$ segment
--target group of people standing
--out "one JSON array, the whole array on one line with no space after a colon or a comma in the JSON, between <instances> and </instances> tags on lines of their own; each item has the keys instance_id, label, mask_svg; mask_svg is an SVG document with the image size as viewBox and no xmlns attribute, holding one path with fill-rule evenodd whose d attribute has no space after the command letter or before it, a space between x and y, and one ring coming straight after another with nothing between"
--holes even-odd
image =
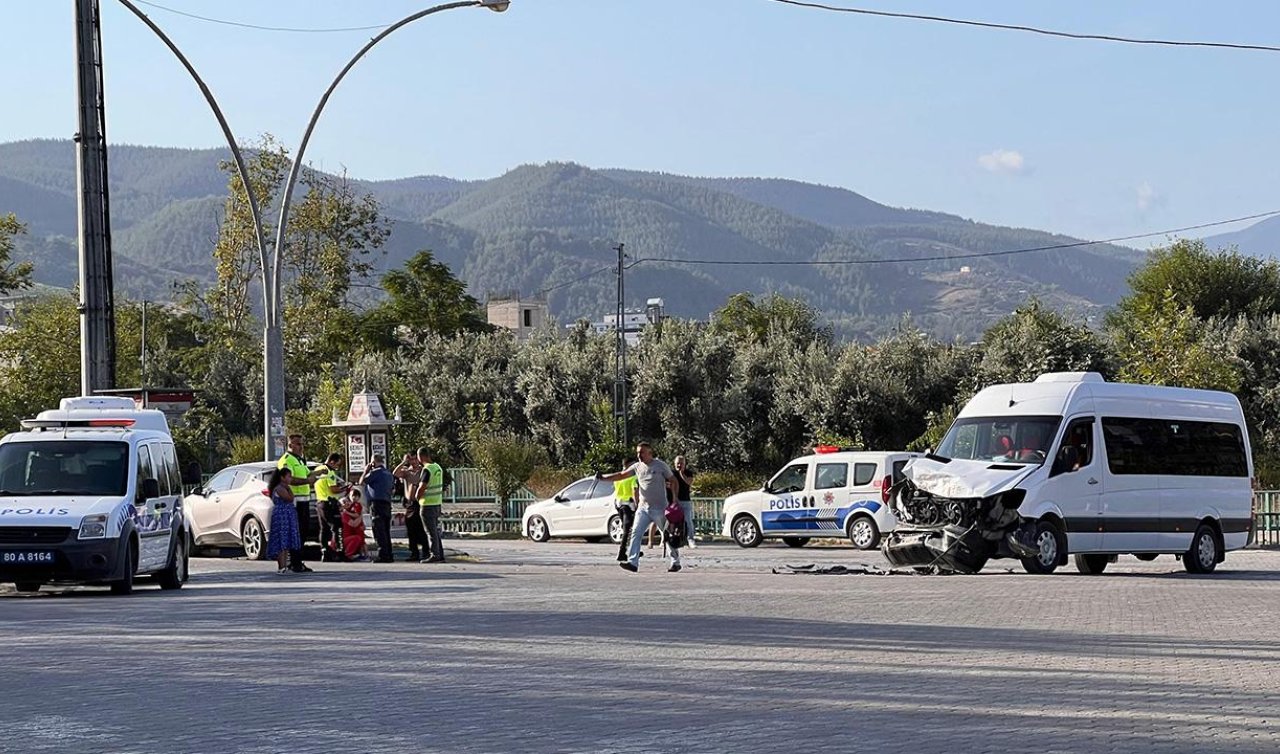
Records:
<instances>
[{"instance_id":1,"label":"group of people standing","mask_svg":"<svg viewBox=\"0 0 1280 754\"><path fill-rule=\"evenodd\" d=\"M625 533L620 546L618 556L619 567L632 572L638 571L643 536L653 527L663 530L663 539L670 553L671 561L668 572L682 571L681 550L687 546L694 546L694 522L691 492L693 473L682 456L676 456L674 469L657 457L649 443L641 443L637 446L636 459L625 459L622 470L611 474L596 473L597 480L613 482L615 486L615 503L621 516Z\"/></svg>"},{"instance_id":2,"label":"group of people standing","mask_svg":"<svg viewBox=\"0 0 1280 754\"><path fill-rule=\"evenodd\" d=\"M302 540L309 528L312 506L320 523L323 562L348 562L369 560L365 534L361 488L367 491L379 563L394 562L391 535L392 498L398 480L404 484L405 521L410 541L410 559L425 563L445 562L440 519L444 490L448 483L446 471L432 459L429 449L419 448L416 454L407 454L394 472L387 469L383 455L375 453L355 486L347 483L339 473L344 457L339 453L329 453L325 463L310 470L305 458L302 435L289 435L287 452L281 457L267 484L273 503L268 535L268 556L276 559L280 574L313 572L303 561Z\"/></svg>"}]
</instances>

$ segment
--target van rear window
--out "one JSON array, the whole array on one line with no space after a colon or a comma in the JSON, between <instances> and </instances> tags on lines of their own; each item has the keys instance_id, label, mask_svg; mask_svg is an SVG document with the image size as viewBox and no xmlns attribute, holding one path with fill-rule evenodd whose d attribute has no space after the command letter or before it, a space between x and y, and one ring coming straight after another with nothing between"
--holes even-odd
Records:
<instances>
[{"instance_id":1,"label":"van rear window","mask_svg":"<svg viewBox=\"0 0 1280 754\"><path fill-rule=\"evenodd\" d=\"M129 461L129 444L117 441L43 441L39 442L16 442L0 444L0 496L82 495L109 496L123 496L127 490Z\"/></svg>"},{"instance_id":2,"label":"van rear window","mask_svg":"<svg viewBox=\"0 0 1280 754\"><path fill-rule=\"evenodd\" d=\"M1114 417L1103 417L1102 423L1109 470L1116 475L1154 475L1240 477L1248 477L1248 464L1241 428L1233 424L1212 422Z\"/></svg>"}]
</instances>

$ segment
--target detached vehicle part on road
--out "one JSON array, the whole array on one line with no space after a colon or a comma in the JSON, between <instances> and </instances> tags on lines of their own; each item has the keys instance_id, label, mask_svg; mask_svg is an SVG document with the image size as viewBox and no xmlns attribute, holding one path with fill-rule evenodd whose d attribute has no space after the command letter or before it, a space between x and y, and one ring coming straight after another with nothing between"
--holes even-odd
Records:
<instances>
[{"instance_id":1,"label":"detached vehicle part on road","mask_svg":"<svg viewBox=\"0 0 1280 754\"><path fill-rule=\"evenodd\" d=\"M163 412L137 409L132 399L119 397L63 398L59 409L41 412L35 419L21 422L25 430L0 438L0 583L14 583L19 592L35 592L44 584L109 585L117 595L132 592L136 577L149 576L164 589L179 589L188 578L188 560L191 543L176 452Z\"/></svg>"},{"instance_id":2,"label":"detached vehicle part on road","mask_svg":"<svg viewBox=\"0 0 1280 754\"><path fill-rule=\"evenodd\" d=\"M533 541L545 542L554 537L581 537L593 542L608 540L618 545L627 534L623 528L622 519L614 507L614 484L587 477L568 485L551 498L527 505L522 518L522 533Z\"/></svg>"},{"instance_id":3,"label":"detached vehicle part on road","mask_svg":"<svg viewBox=\"0 0 1280 754\"><path fill-rule=\"evenodd\" d=\"M1245 547L1251 525L1253 469L1247 429L1238 399L1229 393L1106 382L1098 373L1044 374L1033 383L1000 385L984 389L965 406L936 451L908 464L889 498L900 527L884 542L883 552L891 564L973 574L993 558L1019 557L1028 573L1051 573L1073 554L1079 572L1099 574L1122 553L1149 560L1166 553L1180 558L1189 573L1211 573L1229 550Z\"/></svg>"},{"instance_id":4,"label":"detached vehicle part on road","mask_svg":"<svg viewBox=\"0 0 1280 754\"><path fill-rule=\"evenodd\" d=\"M766 538L780 538L791 547L802 547L815 537L848 537L857 549L870 550L879 544L882 535L893 530L897 523L888 505L890 492L910 460L920 454L900 452L844 451L832 446L819 446L814 454L795 459L782 468L759 490L735 494L725 500L722 534L733 538L741 547L756 547Z\"/></svg>"}]
</instances>

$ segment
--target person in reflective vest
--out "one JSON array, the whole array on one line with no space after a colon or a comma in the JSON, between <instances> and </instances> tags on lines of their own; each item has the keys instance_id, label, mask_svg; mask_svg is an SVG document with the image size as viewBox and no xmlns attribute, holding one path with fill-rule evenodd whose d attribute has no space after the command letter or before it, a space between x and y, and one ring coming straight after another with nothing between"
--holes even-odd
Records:
<instances>
[{"instance_id":1,"label":"person in reflective vest","mask_svg":"<svg viewBox=\"0 0 1280 754\"><path fill-rule=\"evenodd\" d=\"M291 434L288 439L288 451L278 460L277 469L288 469L291 473L293 481L292 488L301 541L305 541L309 531L310 508L312 504L311 484L319 477L319 473L310 471L303 456L303 437L299 434ZM290 550L290 569L296 572L312 572L303 562L303 553L300 543L298 549Z\"/></svg>"},{"instance_id":2,"label":"person in reflective vest","mask_svg":"<svg viewBox=\"0 0 1280 754\"><path fill-rule=\"evenodd\" d=\"M316 500L315 504L316 514L321 524L321 542L323 549L322 562L342 562L346 560L344 554L341 503L340 499L347 486L338 473L343 461L343 456L339 453L333 452L327 458L326 463L316 468L315 472L319 475L314 486Z\"/></svg>"},{"instance_id":3,"label":"person in reflective vest","mask_svg":"<svg viewBox=\"0 0 1280 754\"><path fill-rule=\"evenodd\" d=\"M631 530L634 524L637 506L636 499L636 481L634 475L614 482L614 502L615 508L619 515L622 534L620 541L617 559L619 563L628 561L629 541ZM621 471L626 471L634 462L634 458L626 457L623 462Z\"/></svg>"},{"instance_id":4,"label":"person in reflective vest","mask_svg":"<svg viewBox=\"0 0 1280 754\"><path fill-rule=\"evenodd\" d=\"M428 448L419 449L419 460L423 468L421 490L419 497L420 515L429 545L430 551L420 562L425 563L441 563L445 561L440 520L445 483L443 467L435 463Z\"/></svg>"}]
</instances>

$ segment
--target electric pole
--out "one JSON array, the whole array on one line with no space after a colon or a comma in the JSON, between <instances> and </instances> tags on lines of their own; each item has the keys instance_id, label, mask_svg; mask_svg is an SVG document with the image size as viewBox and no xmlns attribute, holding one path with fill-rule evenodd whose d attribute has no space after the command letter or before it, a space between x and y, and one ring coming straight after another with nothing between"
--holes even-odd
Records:
<instances>
[{"instance_id":1,"label":"electric pole","mask_svg":"<svg viewBox=\"0 0 1280 754\"><path fill-rule=\"evenodd\" d=\"M614 249L617 253L617 301L615 326L616 342L616 367L614 391L614 406L615 436L624 448L629 447L628 426L628 400L626 362L625 283L625 259L624 244L620 243Z\"/></svg>"},{"instance_id":2,"label":"electric pole","mask_svg":"<svg viewBox=\"0 0 1280 754\"><path fill-rule=\"evenodd\" d=\"M77 167L79 250L79 282L81 337L81 389L83 395L92 395L96 391L115 387L115 337L112 254L111 247L104 95L99 6L98 0L75 0L78 101Z\"/></svg>"}]
</instances>

